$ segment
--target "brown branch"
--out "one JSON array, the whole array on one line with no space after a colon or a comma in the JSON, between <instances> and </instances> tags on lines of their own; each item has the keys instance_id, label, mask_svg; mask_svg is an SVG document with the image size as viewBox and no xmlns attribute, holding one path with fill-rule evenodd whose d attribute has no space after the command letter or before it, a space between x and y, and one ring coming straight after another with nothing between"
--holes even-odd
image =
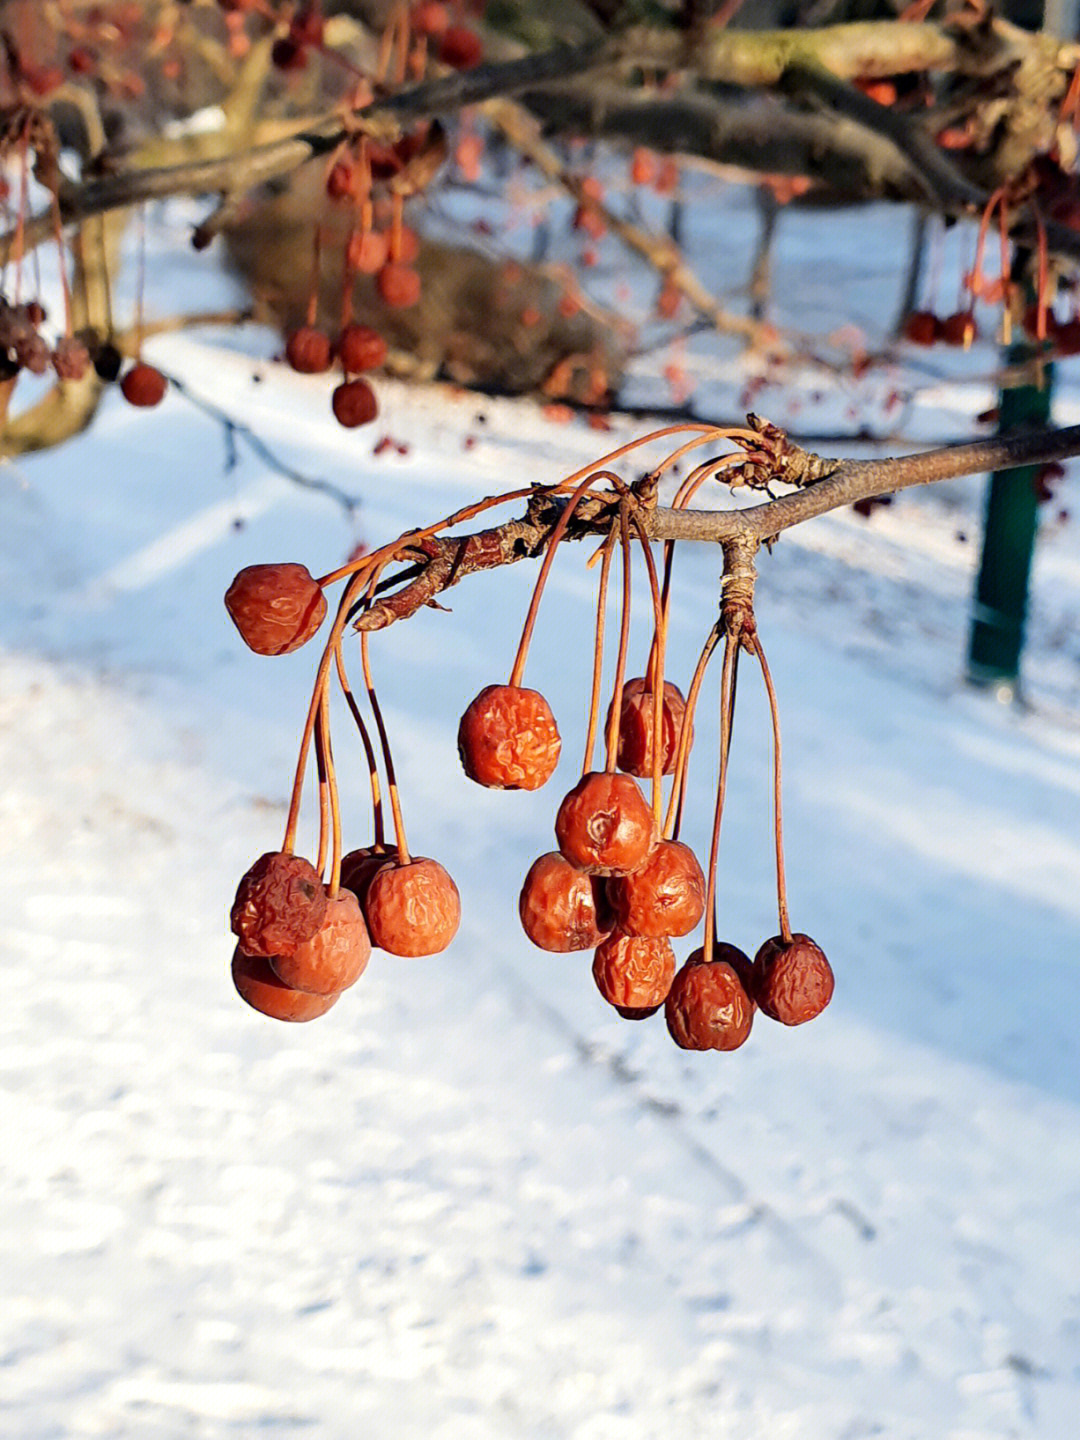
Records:
<instances>
[{"instance_id":1,"label":"brown branch","mask_svg":"<svg viewBox=\"0 0 1080 1440\"><path fill-rule=\"evenodd\" d=\"M861 499L962 476L1049 462L1080 455L1080 425L1066 428L1010 435L893 458L866 460L829 460L780 441L781 432L765 427L777 450L777 473L803 484L797 493L740 509L720 511L643 507L638 516L649 539L723 543L770 540L789 527ZM358 630L378 630L410 616L468 575L506 565L542 553L562 511L566 499L541 493L533 500L526 515L466 536L428 538L415 548L423 557L385 582L392 591L363 612L354 623ZM603 498L591 499L576 515L564 538L582 539L606 534L616 519L618 497L613 495L610 505ZM727 471L728 483L739 483L739 468ZM753 485L761 484L759 470L753 469Z\"/></svg>"}]
</instances>

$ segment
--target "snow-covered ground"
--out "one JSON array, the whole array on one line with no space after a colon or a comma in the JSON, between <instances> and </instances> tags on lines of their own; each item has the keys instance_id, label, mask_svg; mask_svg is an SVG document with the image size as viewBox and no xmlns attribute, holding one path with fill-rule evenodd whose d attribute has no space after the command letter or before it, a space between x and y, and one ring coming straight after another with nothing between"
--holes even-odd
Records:
<instances>
[{"instance_id":1,"label":"snow-covered ground","mask_svg":"<svg viewBox=\"0 0 1080 1440\"><path fill-rule=\"evenodd\" d=\"M463 892L463 931L446 955L416 962L381 956L328 1016L309 1026L279 1026L248 1011L230 990L224 910L250 859L279 842L313 658L257 659L241 648L219 601L235 570L260 559L295 559L325 573L361 538L377 543L481 493L560 475L631 432L547 424L532 406L384 386L380 431L410 446L372 457L372 433L336 431L325 418L325 388L203 339L171 337L151 353L298 466L363 497L354 534L333 502L274 474L246 448L226 473L221 428L174 395L149 416L109 399L91 434L64 450L0 469L0 836L4 1002L0 1015L0 1433L8 1440L111 1436L156 1440L308 1434L323 1440L785 1440L1071 1440L1080 1425L1080 648L1080 572L1075 525L1049 525L1039 551L1024 711L969 693L960 682L980 485L905 497L867 522L845 512L798 528L761 565L758 616L781 695L792 921L825 946L838 976L835 1002L816 1024L790 1031L760 1020L742 1052L698 1057L674 1049L661 1022L621 1023L593 990L587 957L535 952L516 927L516 891L580 762L593 583L580 551L559 556L526 675L553 703L567 744L554 785L527 797L480 792L459 773L456 716L481 685L506 677L534 573L528 565L472 580L372 645L414 848L446 862ZM770 860L769 753L764 702L749 673L741 685L719 886L722 935L751 950L776 928ZM717 556L703 549L680 560L669 669L684 679L716 608ZM352 844L367 838L360 759L343 723L336 747ZM708 716L702 718L686 834L704 849L712 800ZM943 390L929 413L980 408Z\"/></svg>"}]
</instances>

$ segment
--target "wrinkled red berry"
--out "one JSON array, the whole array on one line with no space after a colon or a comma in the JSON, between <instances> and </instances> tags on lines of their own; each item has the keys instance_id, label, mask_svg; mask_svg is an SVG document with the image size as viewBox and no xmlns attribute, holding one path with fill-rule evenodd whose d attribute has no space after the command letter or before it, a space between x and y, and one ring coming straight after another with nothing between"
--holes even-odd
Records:
<instances>
[{"instance_id":1,"label":"wrinkled red berry","mask_svg":"<svg viewBox=\"0 0 1080 1440\"><path fill-rule=\"evenodd\" d=\"M377 368L384 363L387 353L386 341L378 331L362 324L351 324L344 327L338 341L337 352L344 371L353 374Z\"/></svg>"},{"instance_id":2,"label":"wrinkled red berry","mask_svg":"<svg viewBox=\"0 0 1080 1440\"><path fill-rule=\"evenodd\" d=\"M332 407L335 418L345 428L356 428L372 421L378 415L378 404L374 390L365 380L357 379L344 382L336 387L332 396Z\"/></svg>"},{"instance_id":3,"label":"wrinkled red berry","mask_svg":"<svg viewBox=\"0 0 1080 1440\"><path fill-rule=\"evenodd\" d=\"M366 903L367 892L374 877L383 866L397 862L399 857L397 845L373 845L350 851L341 859L340 884L342 888L351 891L358 899L363 908Z\"/></svg>"},{"instance_id":4,"label":"wrinkled red berry","mask_svg":"<svg viewBox=\"0 0 1080 1440\"><path fill-rule=\"evenodd\" d=\"M805 934L795 933L788 942L781 936L772 937L760 947L753 964L753 997L766 1015L787 1025L797 1025L815 1018L830 1002L834 989L834 976L826 956L817 944Z\"/></svg>"},{"instance_id":5,"label":"wrinkled red berry","mask_svg":"<svg viewBox=\"0 0 1080 1440\"><path fill-rule=\"evenodd\" d=\"M718 943L713 949L713 961L705 962L702 949L695 950L675 976L665 1004L665 1014L669 1032L677 1045L688 1050L733 1050L744 1044L752 1029L754 1005L745 985L750 973L750 958L733 946Z\"/></svg>"},{"instance_id":6,"label":"wrinkled red berry","mask_svg":"<svg viewBox=\"0 0 1080 1440\"><path fill-rule=\"evenodd\" d=\"M124 375L120 386L122 394L129 404L142 408L150 408L159 404L164 397L167 389L167 379L160 371L144 362L138 362Z\"/></svg>"},{"instance_id":7,"label":"wrinkled red berry","mask_svg":"<svg viewBox=\"0 0 1080 1440\"><path fill-rule=\"evenodd\" d=\"M286 360L293 370L305 374L323 373L330 367L332 353L332 347L329 337L318 328L303 325L288 336L285 349Z\"/></svg>"},{"instance_id":8,"label":"wrinkled red berry","mask_svg":"<svg viewBox=\"0 0 1080 1440\"><path fill-rule=\"evenodd\" d=\"M380 295L387 305L393 308L405 308L413 306L418 302L421 291L421 278L418 272L404 264L389 261L377 272L376 285Z\"/></svg>"},{"instance_id":9,"label":"wrinkled red berry","mask_svg":"<svg viewBox=\"0 0 1080 1440\"><path fill-rule=\"evenodd\" d=\"M237 574L225 595L226 608L247 645L259 655L278 655L289 653L301 647L319 629L327 610L325 596L305 566L293 562L247 566Z\"/></svg>"},{"instance_id":10,"label":"wrinkled red berry","mask_svg":"<svg viewBox=\"0 0 1080 1440\"><path fill-rule=\"evenodd\" d=\"M310 862L299 856L282 852L269 852L260 857L241 879L230 914L231 928L247 955L268 956L291 955L315 934L321 924L327 908L327 895L319 876Z\"/></svg>"},{"instance_id":11,"label":"wrinkled red berry","mask_svg":"<svg viewBox=\"0 0 1080 1440\"><path fill-rule=\"evenodd\" d=\"M356 896L348 890L341 890L335 898L328 901L323 920L312 938L302 944L289 956L271 956L268 962L281 981L292 988L316 995L336 994L354 984L366 967L372 950L364 917Z\"/></svg>"},{"instance_id":12,"label":"wrinkled red berry","mask_svg":"<svg viewBox=\"0 0 1080 1440\"><path fill-rule=\"evenodd\" d=\"M638 936L682 936L693 930L703 915L705 900L705 879L700 865L691 848L679 841L661 840L640 868L633 873L608 880L607 891L617 926L626 934Z\"/></svg>"},{"instance_id":13,"label":"wrinkled red berry","mask_svg":"<svg viewBox=\"0 0 1080 1440\"><path fill-rule=\"evenodd\" d=\"M563 800L558 811L555 828L560 850L571 863L591 873L609 875L627 874L643 865L657 842L657 830L652 811L636 782L629 776L615 773L593 772L585 775Z\"/></svg>"},{"instance_id":14,"label":"wrinkled red berry","mask_svg":"<svg viewBox=\"0 0 1080 1440\"><path fill-rule=\"evenodd\" d=\"M668 938L629 937L616 930L596 947L593 966L593 977L602 996L610 1004L620 1009L639 1010L650 1009L664 1003L675 975L676 963Z\"/></svg>"},{"instance_id":15,"label":"wrinkled red berry","mask_svg":"<svg viewBox=\"0 0 1080 1440\"><path fill-rule=\"evenodd\" d=\"M279 1020L295 1022L309 1021L326 1013L337 1002L338 994L318 995L296 990L286 985L277 977L266 958L247 955L239 945L233 955L231 970L233 982L238 993L245 1002L260 1013Z\"/></svg>"},{"instance_id":16,"label":"wrinkled red berry","mask_svg":"<svg viewBox=\"0 0 1080 1440\"><path fill-rule=\"evenodd\" d=\"M554 715L543 696L535 690L507 685L492 685L484 688L468 706L461 718L458 734L458 750L466 776L485 787L502 789L535 790L547 782L556 767L561 749L561 741Z\"/></svg>"},{"instance_id":17,"label":"wrinkled red berry","mask_svg":"<svg viewBox=\"0 0 1080 1440\"><path fill-rule=\"evenodd\" d=\"M971 346L978 334L976 323L972 312L956 312L940 322L940 335L946 344L966 349Z\"/></svg>"},{"instance_id":18,"label":"wrinkled red berry","mask_svg":"<svg viewBox=\"0 0 1080 1440\"><path fill-rule=\"evenodd\" d=\"M622 771L641 777L651 776L653 763L654 694L645 677L636 677L624 683L618 735L617 764ZM679 687L665 680L661 714L661 773L670 774L674 769L686 707L685 699ZM612 714L609 706L608 723Z\"/></svg>"},{"instance_id":19,"label":"wrinkled red berry","mask_svg":"<svg viewBox=\"0 0 1080 1440\"><path fill-rule=\"evenodd\" d=\"M446 948L456 934L460 921L460 900L457 888L447 871L436 861L418 856L406 864L393 864L380 869L370 884L365 908L371 940L374 945L395 955L416 956L435 954Z\"/></svg>"},{"instance_id":20,"label":"wrinkled red berry","mask_svg":"<svg viewBox=\"0 0 1080 1440\"><path fill-rule=\"evenodd\" d=\"M574 867L559 852L549 852L535 860L524 881L519 899L519 913L523 929L533 944L546 951L560 953L594 948L611 930L610 915L601 880Z\"/></svg>"}]
</instances>

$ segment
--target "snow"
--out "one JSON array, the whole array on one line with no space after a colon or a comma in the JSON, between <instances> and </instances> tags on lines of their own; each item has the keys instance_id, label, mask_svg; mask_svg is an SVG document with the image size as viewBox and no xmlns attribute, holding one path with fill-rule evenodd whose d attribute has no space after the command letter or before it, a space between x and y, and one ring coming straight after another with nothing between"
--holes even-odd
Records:
<instances>
[{"instance_id":1,"label":"snow","mask_svg":"<svg viewBox=\"0 0 1080 1440\"><path fill-rule=\"evenodd\" d=\"M4 884L0 1206L0 1431L11 1440L268 1436L679 1440L1072 1440L1080 1413L1080 1186L1077 941L1080 930L1080 564L1070 527L1048 524L1038 552L1024 710L967 691L959 681L975 545L979 484L901 498L869 521L840 513L799 528L761 562L758 616L781 698L791 913L833 959L838 994L821 1020L791 1032L759 1019L747 1047L729 1057L678 1052L660 1022L623 1024L593 992L587 957L541 955L517 932L516 891L581 760L593 580L572 546L556 562L526 674L551 700L567 743L553 787L532 796L481 793L459 773L455 719L478 688L507 674L535 570L525 565L466 583L372 644L414 847L447 863L464 895L463 932L445 956L409 962L376 955L359 985L313 1026L279 1026L248 1011L230 990L224 912L240 872L280 837L313 660L307 652L268 662L243 651L219 600L240 565L289 557L325 573L362 537L375 543L483 493L565 473L633 432L550 425L529 405L382 385L384 431L410 449L372 457L372 435L329 425L324 384L286 375L256 332L236 351L212 334L156 340L149 353L301 469L362 498L356 517L272 472L244 442L226 472L221 428L174 393L149 417L110 397L88 437L0 470L0 839ZM749 668L741 686L718 887L723 936L751 950L776 928L771 871L767 713ZM704 549L679 559L670 674L685 678L715 611L718 557ZM712 806L709 704L701 716L686 831L703 850ZM918 424L953 426L984 402L947 379L921 397ZM336 749L350 834L365 826L362 767L341 715ZM635 664L645 654L645 586L635 597Z\"/></svg>"}]
</instances>

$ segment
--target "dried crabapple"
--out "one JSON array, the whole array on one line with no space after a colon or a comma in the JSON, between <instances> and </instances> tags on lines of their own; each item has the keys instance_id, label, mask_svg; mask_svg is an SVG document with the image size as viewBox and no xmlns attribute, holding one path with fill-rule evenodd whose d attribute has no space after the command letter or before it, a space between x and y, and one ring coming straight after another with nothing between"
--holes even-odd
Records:
<instances>
[{"instance_id":1,"label":"dried crabapple","mask_svg":"<svg viewBox=\"0 0 1080 1440\"><path fill-rule=\"evenodd\" d=\"M618 1009L641 1010L657 1007L665 1001L676 972L676 964L670 941L665 937L630 937L616 930L596 947L593 965L593 978L603 998Z\"/></svg>"},{"instance_id":2,"label":"dried crabapple","mask_svg":"<svg viewBox=\"0 0 1080 1440\"><path fill-rule=\"evenodd\" d=\"M318 629L326 615L327 605L321 589L304 565L284 562L247 566L236 575L224 597L226 608L247 645L258 654L272 656L289 653L304 645Z\"/></svg>"},{"instance_id":3,"label":"dried crabapple","mask_svg":"<svg viewBox=\"0 0 1080 1440\"><path fill-rule=\"evenodd\" d=\"M357 897L350 890L340 890L336 897L329 899L323 919L316 933L288 956L269 956L270 966L282 982L294 989L317 995L336 994L354 984L366 968L372 950L364 917Z\"/></svg>"},{"instance_id":4,"label":"dried crabapple","mask_svg":"<svg viewBox=\"0 0 1080 1440\"><path fill-rule=\"evenodd\" d=\"M378 415L378 406L375 392L367 382L361 379L356 379L344 382L336 387L332 395L332 407L335 418L345 428L356 428L372 421Z\"/></svg>"},{"instance_id":5,"label":"dried crabapple","mask_svg":"<svg viewBox=\"0 0 1080 1440\"><path fill-rule=\"evenodd\" d=\"M933 345L940 335L940 322L932 311L912 311L905 320L903 329L904 337L912 343L928 347Z\"/></svg>"},{"instance_id":6,"label":"dried crabapple","mask_svg":"<svg viewBox=\"0 0 1080 1440\"><path fill-rule=\"evenodd\" d=\"M339 994L317 995L293 989L280 980L265 957L248 955L238 945L232 958L231 971L234 985L241 998L250 1006L261 1013L275 1019L294 1022L310 1021L326 1013L337 1002Z\"/></svg>"},{"instance_id":7,"label":"dried crabapple","mask_svg":"<svg viewBox=\"0 0 1080 1440\"><path fill-rule=\"evenodd\" d=\"M561 749L561 741L554 715L544 697L536 690L510 685L491 685L484 688L467 707L460 720L457 740L460 759L467 777L488 788L522 790L535 790L547 782L556 767Z\"/></svg>"},{"instance_id":8,"label":"dried crabapple","mask_svg":"<svg viewBox=\"0 0 1080 1440\"><path fill-rule=\"evenodd\" d=\"M247 955L276 956L292 954L315 934L321 924L327 908L327 894L319 876L310 862L302 857L286 852L268 852L259 858L241 878L230 914L231 928Z\"/></svg>"},{"instance_id":9,"label":"dried crabapple","mask_svg":"<svg viewBox=\"0 0 1080 1440\"><path fill-rule=\"evenodd\" d=\"M713 945L713 959L706 962L702 948L695 950L676 974L665 1003L665 1016L672 1039L683 1049L725 1051L739 1048L749 1036L753 1021L754 1003L747 989L751 966L749 957L732 945L718 943Z\"/></svg>"},{"instance_id":10,"label":"dried crabapple","mask_svg":"<svg viewBox=\"0 0 1080 1440\"><path fill-rule=\"evenodd\" d=\"M287 362L294 371L304 374L323 373L330 367L332 352L332 347L329 337L322 331L312 326L301 326L291 333L286 339L285 354Z\"/></svg>"},{"instance_id":11,"label":"dried crabapple","mask_svg":"<svg viewBox=\"0 0 1080 1440\"><path fill-rule=\"evenodd\" d=\"M407 265L389 260L378 272L376 278L376 285L380 295L386 304L392 308L406 308L415 305L419 301L421 290L421 278L418 272Z\"/></svg>"},{"instance_id":12,"label":"dried crabapple","mask_svg":"<svg viewBox=\"0 0 1080 1440\"><path fill-rule=\"evenodd\" d=\"M354 373L377 368L384 363L387 353L387 343L378 331L361 324L351 324L344 327L339 338L337 348L338 357L345 372Z\"/></svg>"},{"instance_id":13,"label":"dried crabapple","mask_svg":"<svg viewBox=\"0 0 1080 1440\"><path fill-rule=\"evenodd\" d=\"M535 859L525 878L519 898L519 914L524 931L533 944L546 951L560 953L594 948L611 930L610 916L602 881L573 866L559 852L549 852Z\"/></svg>"},{"instance_id":14,"label":"dried crabapple","mask_svg":"<svg viewBox=\"0 0 1080 1440\"><path fill-rule=\"evenodd\" d=\"M620 712L617 757L617 766L624 772L641 777L651 777L653 766L654 693L645 677L635 677L624 684ZM674 770L686 707L685 699L679 686L665 680L661 712L661 774L670 774ZM608 724L611 718L611 707L609 707Z\"/></svg>"},{"instance_id":15,"label":"dried crabapple","mask_svg":"<svg viewBox=\"0 0 1080 1440\"><path fill-rule=\"evenodd\" d=\"M685 936L697 925L704 911L705 899L705 879L700 865L691 848L678 840L661 840L640 868L630 874L608 880L607 893L618 928L630 936Z\"/></svg>"},{"instance_id":16,"label":"dried crabapple","mask_svg":"<svg viewBox=\"0 0 1080 1440\"><path fill-rule=\"evenodd\" d=\"M340 870L340 886L355 894L362 907L366 904L367 892L374 877L383 866L398 862L399 857L398 846L390 844L374 844L348 852L342 859Z\"/></svg>"},{"instance_id":17,"label":"dried crabapple","mask_svg":"<svg viewBox=\"0 0 1080 1440\"><path fill-rule=\"evenodd\" d=\"M641 868L659 839L652 810L634 779L626 775L606 772L590 772L564 797L556 817L555 829L560 851L573 864L591 873L606 875L622 875Z\"/></svg>"},{"instance_id":18,"label":"dried crabapple","mask_svg":"<svg viewBox=\"0 0 1080 1440\"><path fill-rule=\"evenodd\" d=\"M826 956L817 944L805 934L794 933L788 941L781 936L771 937L759 948L753 963L753 995L759 1007L771 1018L787 1025L797 1025L815 1018L830 1002L834 989L834 976Z\"/></svg>"},{"instance_id":19,"label":"dried crabapple","mask_svg":"<svg viewBox=\"0 0 1080 1440\"><path fill-rule=\"evenodd\" d=\"M946 344L967 349L977 339L978 332L976 323L972 312L955 312L941 321L940 334Z\"/></svg>"},{"instance_id":20,"label":"dried crabapple","mask_svg":"<svg viewBox=\"0 0 1080 1440\"><path fill-rule=\"evenodd\" d=\"M396 863L381 868L372 880L368 890L365 911L372 944L395 955L412 957L434 954L446 948L456 934L460 921L460 900L457 888L447 871L437 861L422 857L415 857L406 864Z\"/></svg>"},{"instance_id":21,"label":"dried crabapple","mask_svg":"<svg viewBox=\"0 0 1080 1440\"><path fill-rule=\"evenodd\" d=\"M134 407L151 408L159 404L164 397L167 389L167 378L156 368L140 361L133 365L123 377L120 387L125 400Z\"/></svg>"}]
</instances>

